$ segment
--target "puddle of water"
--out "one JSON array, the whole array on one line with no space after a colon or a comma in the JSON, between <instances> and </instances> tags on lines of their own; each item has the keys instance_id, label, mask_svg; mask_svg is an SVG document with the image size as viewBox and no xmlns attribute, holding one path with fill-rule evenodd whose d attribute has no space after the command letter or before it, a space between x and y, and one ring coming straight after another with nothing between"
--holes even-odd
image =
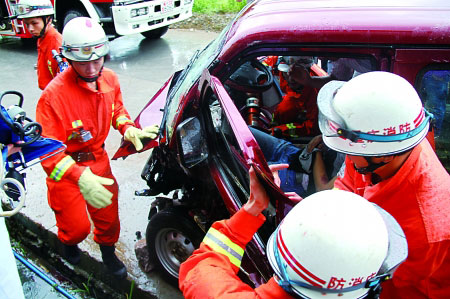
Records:
<instances>
[{"instance_id":1,"label":"puddle of water","mask_svg":"<svg viewBox=\"0 0 450 299\"><path fill-rule=\"evenodd\" d=\"M51 286L41 278L21 263L20 261L16 260L16 262L19 273L20 278L22 282L22 286L24 293L25 298L48 299L52 299L67 298L60 293ZM76 295L72 294L76 298L81 298ZM61 287L65 288L64 286Z\"/></svg>"},{"instance_id":2,"label":"puddle of water","mask_svg":"<svg viewBox=\"0 0 450 299\"><path fill-rule=\"evenodd\" d=\"M19 274L21 280L25 298L42 299L50 299L71 298L66 296L60 291L51 285L49 283L23 263L16 257L16 263ZM50 281L57 285L73 298L80 299L89 299L93 297L88 296L87 291L79 288L69 280L56 272L52 272L53 274L43 269L38 260L27 254L28 258L23 258L29 263L36 268L46 276L47 276Z\"/></svg>"}]
</instances>

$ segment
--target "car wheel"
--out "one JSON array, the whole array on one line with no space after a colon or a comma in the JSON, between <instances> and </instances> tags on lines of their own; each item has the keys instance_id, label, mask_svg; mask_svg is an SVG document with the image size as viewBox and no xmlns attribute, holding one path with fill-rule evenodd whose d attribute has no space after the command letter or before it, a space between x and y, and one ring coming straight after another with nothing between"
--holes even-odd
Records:
<instances>
[{"instance_id":1,"label":"car wheel","mask_svg":"<svg viewBox=\"0 0 450 299\"><path fill-rule=\"evenodd\" d=\"M204 234L196 224L189 217L182 209L168 208L158 213L151 218L146 231L146 241L150 259L163 276L166 281L177 287L178 285L178 274L181 263L185 261L200 244L203 238Z\"/></svg>"},{"instance_id":2,"label":"car wheel","mask_svg":"<svg viewBox=\"0 0 450 299\"><path fill-rule=\"evenodd\" d=\"M145 37L149 39L155 39L159 38L165 34L168 30L169 26L165 26L159 28L144 32L141 32L141 34Z\"/></svg>"},{"instance_id":3,"label":"car wheel","mask_svg":"<svg viewBox=\"0 0 450 299\"><path fill-rule=\"evenodd\" d=\"M73 9L75 10L70 10L65 14L63 23L63 27L65 27L68 22L73 19L77 17L87 17L87 14L77 9Z\"/></svg>"}]
</instances>

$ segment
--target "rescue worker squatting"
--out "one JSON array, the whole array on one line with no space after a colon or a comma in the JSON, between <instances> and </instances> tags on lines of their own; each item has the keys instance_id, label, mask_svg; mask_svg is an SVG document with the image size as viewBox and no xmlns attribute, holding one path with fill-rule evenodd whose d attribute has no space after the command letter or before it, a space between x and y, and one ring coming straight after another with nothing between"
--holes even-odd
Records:
<instances>
[{"instance_id":1,"label":"rescue worker squatting","mask_svg":"<svg viewBox=\"0 0 450 299\"><path fill-rule=\"evenodd\" d=\"M254 170L250 168L250 198L241 209L229 219L215 222L209 230L199 248L181 265L179 273L179 286L186 298L309 298L316 299L323 298L325 292L328 297L335 298L345 295L345 298L378 298L381 282L390 278L398 265L406 258L407 250L406 239L395 219L387 213L359 196L349 192L337 190L330 190L318 192L302 200L291 210L268 240L266 251L270 264L276 274L268 282L254 289L239 279L237 273L240 267L246 245L266 219L261 212L268 207L269 199L257 178ZM289 165L280 164L271 169L276 171ZM387 250L389 242L392 248Z\"/></svg>"}]
</instances>

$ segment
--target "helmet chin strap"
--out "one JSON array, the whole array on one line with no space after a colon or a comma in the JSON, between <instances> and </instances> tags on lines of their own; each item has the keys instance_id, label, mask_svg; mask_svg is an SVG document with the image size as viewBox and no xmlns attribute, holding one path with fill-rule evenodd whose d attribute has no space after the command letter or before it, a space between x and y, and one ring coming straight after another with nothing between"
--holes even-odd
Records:
<instances>
[{"instance_id":1,"label":"helmet chin strap","mask_svg":"<svg viewBox=\"0 0 450 299\"><path fill-rule=\"evenodd\" d=\"M72 67L75 72L77 73L78 77L82 79L84 81L89 83L96 82L97 80L101 75L104 65L105 64L103 64L97 76L89 78L81 76L76 70L76 69ZM69 62L70 63L71 63L70 59Z\"/></svg>"},{"instance_id":2,"label":"helmet chin strap","mask_svg":"<svg viewBox=\"0 0 450 299\"><path fill-rule=\"evenodd\" d=\"M45 34L46 29L48 24L49 24L47 20L48 20L49 16L42 16L42 19L44 24L43 28L40 32L39 36L38 36L35 38L40 38L44 36Z\"/></svg>"},{"instance_id":3,"label":"helmet chin strap","mask_svg":"<svg viewBox=\"0 0 450 299\"><path fill-rule=\"evenodd\" d=\"M367 161L368 165L369 166L358 168L354 163L354 167L357 172L364 175L370 173L374 174L374 171L383 166L387 164L389 162L384 162L374 163L370 157L367 157L363 156L366 161Z\"/></svg>"}]
</instances>

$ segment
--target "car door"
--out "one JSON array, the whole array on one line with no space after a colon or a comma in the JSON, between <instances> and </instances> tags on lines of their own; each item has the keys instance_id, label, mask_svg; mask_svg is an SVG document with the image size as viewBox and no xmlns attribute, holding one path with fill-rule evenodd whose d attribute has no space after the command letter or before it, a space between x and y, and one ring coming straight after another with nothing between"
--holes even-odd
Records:
<instances>
[{"instance_id":1,"label":"car door","mask_svg":"<svg viewBox=\"0 0 450 299\"><path fill-rule=\"evenodd\" d=\"M248 171L250 167L254 167L264 187L268 191L272 204L266 217L268 219L265 224L258 232L246 248L246 252L254 269L267 281L272 274L272 270L265 256L265 245L270 235L278 222L275 217L275 207L279 206L284 211L281 206L289 202L281 190L273 182L273 177L261 150L230 96L218 78L209 74L208 70L205 70L200 80L202 111L202 117L208 145L211 171L213 179L221 194L225 204L231 215L237 212L248 199L249 195L249 184ZM252 271L246 269L247 273Z\"/></svg>"},{"instance_id":2,"label":"car door","mask_svg":"<svg viewBox=\"0 0 450 299\"><path fill-rule=\"evenodd\" d=\"M160 89L149 101L141 111L137 117L134 122L138 127L143 128L149 126L156 125L160 125L164 115L164 108L166 104L167 99L170 88L175 77L179 75L180 72L177 72L169 78ZM131 142L125 141L123 138L121 144L117 151L114 155L112 159L113 160L133 154L137 152L135 148ZM159 139L154 139L144 145L144 151L155 147L159 144Z\"/></svg>"}]
</instances>

